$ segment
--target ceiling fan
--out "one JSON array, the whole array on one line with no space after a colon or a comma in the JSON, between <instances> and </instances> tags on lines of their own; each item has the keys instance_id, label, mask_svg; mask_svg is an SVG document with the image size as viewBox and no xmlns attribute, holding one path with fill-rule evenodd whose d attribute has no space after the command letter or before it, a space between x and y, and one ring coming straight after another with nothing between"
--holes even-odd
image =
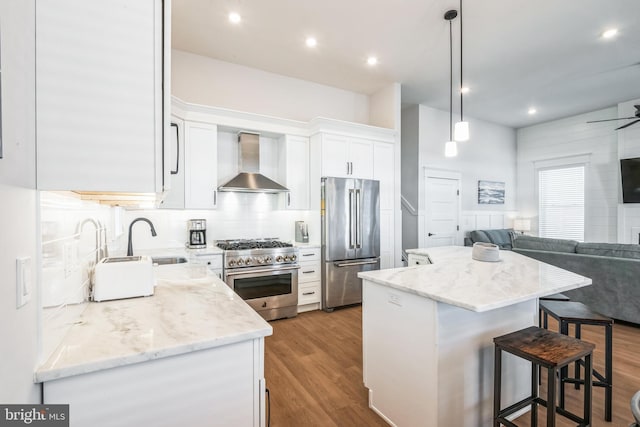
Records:
<instances>
[{"instance_id":1,"label":"ceiling fan","mask_svg":"<svg viewBox=\"0 0 640 427\"><path fill-rule=\"evenodd\" d=\"M634 105L635 109L636 109L634 117L618 118L601 120L589 121L587 123L605 122L609 121L622 120L626 120L635 119L635 120L631 122L621 126L615 129L616 130L622 129L630 126L636 123L640 122L640 105Z\"/></svg>"}]
</instances>

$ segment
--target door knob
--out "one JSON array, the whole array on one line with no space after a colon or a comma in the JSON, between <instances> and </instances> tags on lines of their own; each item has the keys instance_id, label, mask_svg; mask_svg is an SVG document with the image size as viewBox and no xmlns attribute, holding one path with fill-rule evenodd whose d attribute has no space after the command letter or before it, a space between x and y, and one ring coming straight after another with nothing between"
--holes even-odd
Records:
<instances>
[{"instance_id":1,"label":"door knob","mask_svg":"<svg viewBox=\"0 0 640 427\"><path fill-rule=\"evenodd\" d=\"M428 233L428 237L430 237L436 234L432 233Z\"/></svg>"}]
</instances>

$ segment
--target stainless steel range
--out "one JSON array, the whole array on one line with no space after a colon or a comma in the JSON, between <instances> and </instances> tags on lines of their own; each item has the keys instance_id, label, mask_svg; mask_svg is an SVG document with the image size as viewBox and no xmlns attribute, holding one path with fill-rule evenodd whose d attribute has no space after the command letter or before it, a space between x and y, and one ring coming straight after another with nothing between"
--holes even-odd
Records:
<instances>
[{"instance_id":1,"label":"stainless steel range","mask_svg":"<svg viewBox=\"0 0 640 427\"><path fill-rule=\"evenodd\" d=\"M298 249L287 243L272 239L259 239L257 240L225 240L217 242L217 246L224 250L223 263L223 279L230 287L265 319L270 320L288 317L293 317L297 316L298 292Z\"/></svg>"}]
</instances>

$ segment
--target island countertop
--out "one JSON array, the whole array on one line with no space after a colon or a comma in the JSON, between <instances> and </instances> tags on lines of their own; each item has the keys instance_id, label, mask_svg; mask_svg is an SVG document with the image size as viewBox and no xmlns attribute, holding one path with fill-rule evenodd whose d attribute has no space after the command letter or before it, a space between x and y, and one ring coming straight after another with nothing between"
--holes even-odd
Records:
<instances>
[{"instance_id":1,"label":"island countertop","mask_svg":"<svg viewBox=\"0 0 640 427\"><path fill-rule=\"evenodd\" d=\"M483 262L472 259L471 254L472 247L449 246L424 249L409 249L407 253L427 254L433 264L358 273L360 278L393 288L473 311L482 312L507 306L539 297L590 285L591 279L536 260L511 251L500 251L500 262Z\"/></svg>"},{"instance_id":2,"label":"island countertop","mask_svg":"<svg viewBox=\"0 0 640 427\"><path fill-rule=\"evenodd\" d=\"M43 382L85 373L157 359L225 345L271 335L273 328L223 282L213 275L185 264L180 266L165 266L157 268L157 285L153 296L95 303L88 303L86 308L48 360L35 371L34 382Z\"/></svg>"}]
</instances>

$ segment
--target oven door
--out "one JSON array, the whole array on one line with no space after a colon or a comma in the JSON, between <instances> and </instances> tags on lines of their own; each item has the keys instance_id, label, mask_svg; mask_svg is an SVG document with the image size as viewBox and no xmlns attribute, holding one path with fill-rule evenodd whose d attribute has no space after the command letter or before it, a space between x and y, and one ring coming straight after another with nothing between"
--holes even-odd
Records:
<instances>
[{"instance_id":1,"label":"oven door","mask_svg":"<svg viewBox=\"0 0 640 427\"><path fill-rule=\"evenodd\" d=\"M301 267L297 266L286 266L274 268L269 268L259 267L225 271L225 282L244 300L257 311L260 311L289 306L297 306L298 300L298 269Z\"/></svg>"}]
</instances>

